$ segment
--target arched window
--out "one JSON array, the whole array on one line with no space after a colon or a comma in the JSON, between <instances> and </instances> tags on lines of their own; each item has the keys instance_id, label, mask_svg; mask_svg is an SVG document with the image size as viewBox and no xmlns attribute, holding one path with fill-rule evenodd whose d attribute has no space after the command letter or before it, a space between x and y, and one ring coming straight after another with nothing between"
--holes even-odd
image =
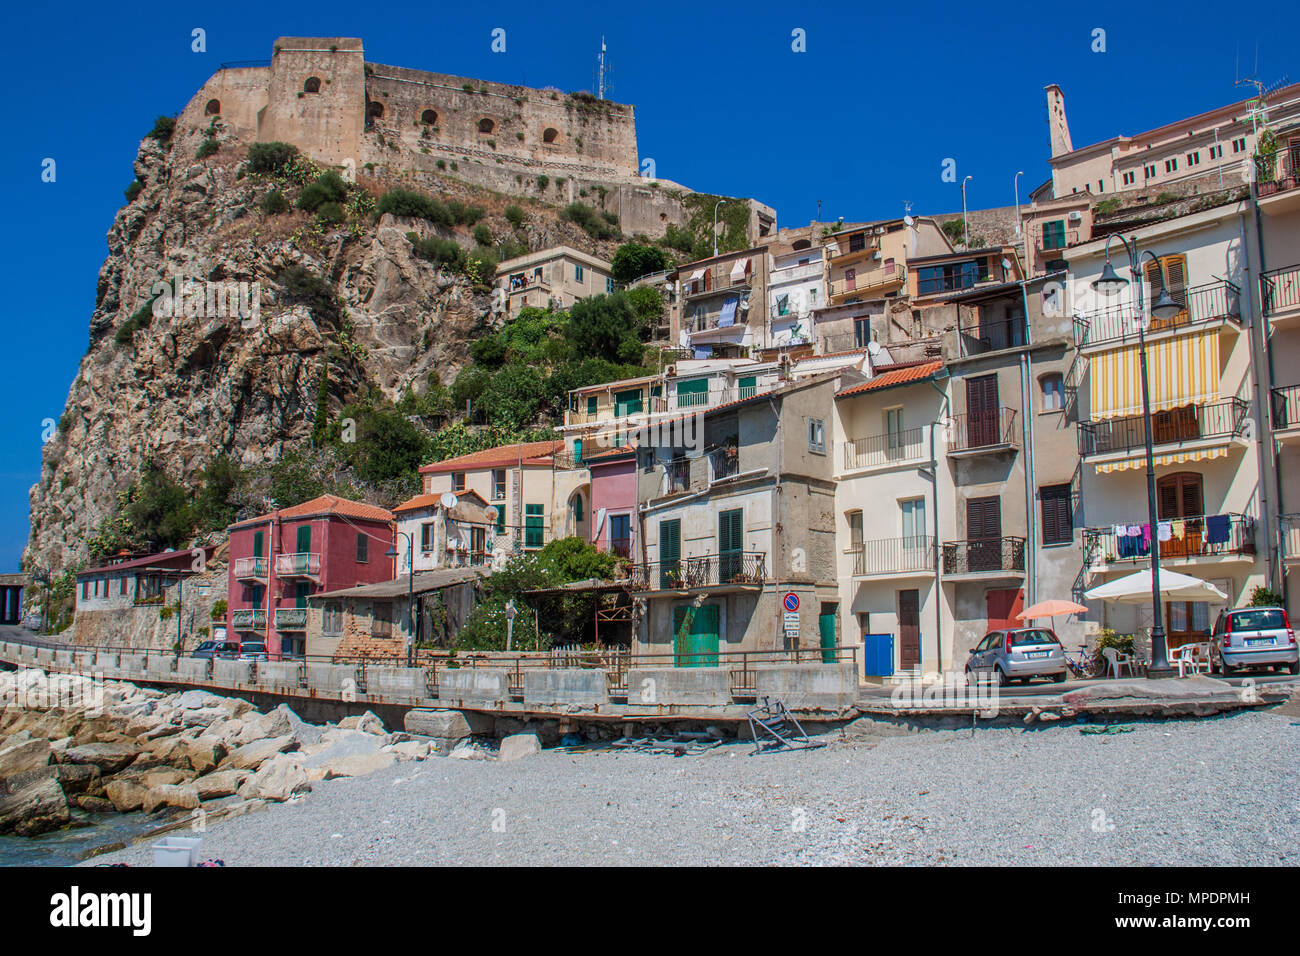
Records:
<instances>
[{"instance_id":1,"label":"arched window","mask_svg":"<svg viewBox=\"0 0 1300 956\"><path fill-rule=\"evenodd\" d=\"M797 251L811 248L811 242L807 239L798 239L792 245L792 249Z\"/></svg>"},{"instance_id":2,"label":"arched window","mask_svg":"<svg viewBox=\"0 0 1300 956\"><path fill-rule=\"evenodd\" d=\"M543 135L543 142L547 144L552 144L556 143L559 137L559 132L554 128L545 128Z\"/></svg>"},{"instance_id":3,"label":"arched window","mask_svg":"<svg viewBox=\"0 0 1300 956\"><path fill-rule=\"evenodd\" d=\"M1039 381L1042 394L1042 411L1055 411L1063 409L1064 403L1063 376L1059 373L1050 373L1040 377Z\"/></svg>"},{"instance_id":4,"label":"arched window","mask_svg":"<svg viewBox=\"0 0 1300 956\"><path fill-rule=\"evenodd\" d=\"M205 109L205 115L218 115L221 111L220 101L217 99L212 99L207 102Z\"/></svg>"},{"instance_id":5,"label":"arched window","mask_svg":"<svg viewBox=\"0 0 1300 956\"><path fill-rule=\"evenodd\" d=\"M321 82L319 78L315 76L311 76L304 82L303 92L308 93L319 93Z\"/></svg>"},{"instance_id":6,"label":"arched window","mask_svg":"<svg viewBox=\"0 0 1300 956\"><path fill-rule=\"evenodd\" d=\"M494 132L496 123L492 119L484 117L478 123L478 133L490 134Z\"/></svg>"},{"instance_id":7,"label":"arched window","mask_svg":"<svg viewBox=\"0 0 1300 956\"><path fill-rule=\"evenodd\" d=\"M367 112L370 119L378 119L383 117L384 113L384 107L382 103L378 101L371 101L368 106Z\"/></svg>"},{"instance_id":8,"label":"arched window","mask_svg":"<svg viewBox=\"0 0 1300 956\"><path fill-rule=\"evenodd\" d=\"M438 114L433 109L427 109L422 112L421 121L422 123L428 125L436 125L438 120Z\"/></svg>"}]
</instances>

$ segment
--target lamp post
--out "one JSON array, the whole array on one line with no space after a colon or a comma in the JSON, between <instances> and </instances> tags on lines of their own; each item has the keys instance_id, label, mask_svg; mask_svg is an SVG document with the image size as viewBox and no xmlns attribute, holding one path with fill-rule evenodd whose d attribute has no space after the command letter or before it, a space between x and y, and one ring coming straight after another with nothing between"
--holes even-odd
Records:
<instances>
[{"instance_id":1,"label":"lamp post","mask_svg":"<svg viewBox=\"0 0 1300 956\"><path fill-rule=\"evenodd\" d=\"M409 556L410 558L408 572L408 635L407 650L408 666L412 666L414 655L414 645L416 638L416 629L415 612L413 600L414 544L413 533L403 532L399 530L394 534L407 539ZM395 558L400 554L393 543L384 556Z\"/></svg>"},{"instance_id":2,"label":"lamp post","mask_svg":"<svg viewBox=\"0 0 1300 956\"><path fill-rule=\"evenodd\" d=\"M713 219L713 255L716 259L718 255L717 218L718 208L727 202L724 198L715 204Z\"/></svg>"},{"instance_id":3,"label":"lamp post","mask_svg":"<svg viewBox=\"0 0 1300 956\"><path fill-rule=\"evenodd\" d=\"M1013 187L1015 191L1016 219L1016 236L1018 240L1022 234L1022 227L1020 215L1020 207L1018 195L1018 178L1024 175L1024 171L1018 171L1013 179Z\"/></svg>"},{"instance_id":4,"label":"lamp post","mask_svg":"<svg viewBox=\"0 0 1300 956\"><path fill-rule=\"evenodd\" d=\"M1129 241L1115 233L1107 236L1104 249L1105 261L1101 275L1092 284L1093 288L1109 297L1123 289L1131 281L1117 274L1110 261L1109 248L1111 239L1118 238L1128 252L1130 271L1133 277L1135 301L1134 317L1139 330L1139 351L1144 423L1144 444L1147 478L1148 517L1151 534L1150 558L1152 581L1153 621L1151 636L1151 663L1147 676L1154 678L1172 677L1175 672L1168 663L1159 578L1159 541L1153 447L1153 438L1145 332L1148 321L1144 313L1143 292L1140 265L1147 255L1155 263L1158 291L1154 296L1150 311L1155 318L1166 319L1178 315L1184 308L1168 294L1164 283L1163 270L1158 258L1148 250L1138 251L1135 237Z\"/></svg>"},{"instance_id":5,"label":"lamp post","mask_svg":"<svg viewBox=\"0 0 1300 956\"><path fill-rule=\"evenodd\" d=\"M966 183L973 179L973 175L967 175L963 180L961 186L963 209L963 247L969 249L969 239L967 215Z\"/></svg>"}]
</instances>

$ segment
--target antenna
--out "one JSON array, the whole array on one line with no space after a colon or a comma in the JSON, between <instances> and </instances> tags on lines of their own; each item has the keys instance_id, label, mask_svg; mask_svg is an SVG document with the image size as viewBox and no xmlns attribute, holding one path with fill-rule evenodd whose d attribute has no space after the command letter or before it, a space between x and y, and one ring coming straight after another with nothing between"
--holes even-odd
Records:
<instances>
[{"instance_id":1,"label":"antenna","mask_svg":"<svg viewBox=\"0 0 1300 956\"><path fill-rule=\"evenodd\" d=\"M602 34L600 52L598 56L598 64L597 77L598 99L606 100L606 93L613 89L613 84L608 80L612 71L607 62L607 49L605 39Z\"/></svg>"}]
</instances>

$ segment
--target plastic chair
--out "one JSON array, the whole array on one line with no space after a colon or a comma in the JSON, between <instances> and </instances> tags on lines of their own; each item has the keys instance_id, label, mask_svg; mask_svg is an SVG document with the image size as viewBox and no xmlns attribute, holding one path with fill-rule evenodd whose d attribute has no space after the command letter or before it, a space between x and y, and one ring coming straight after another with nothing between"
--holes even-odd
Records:
<instances>
[{"instance_id":1,"label":"plastic chair","mask_svg":"<svg viewBox=\"0 0 1300 956\"><path fill-rule=\"evenodd\" d=\"M1122 677L1121 670L1127 668L1129 676L1134 676L1134 656L1121 653L1114 648L1108 647L1102 650L1103 656L1109 665L1110 677L1117 678Z\"/></svg>"}]
</instances>

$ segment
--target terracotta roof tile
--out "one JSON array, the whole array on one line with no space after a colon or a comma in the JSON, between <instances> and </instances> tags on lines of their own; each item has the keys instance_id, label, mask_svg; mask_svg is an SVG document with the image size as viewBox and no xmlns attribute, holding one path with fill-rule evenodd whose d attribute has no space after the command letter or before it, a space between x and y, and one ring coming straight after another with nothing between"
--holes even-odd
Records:
<instances>
[{"instance_id":1,"label":"terracotta roof tile","mask_svg":"<svg viewBox=\"0 0 1300 956\"><path fill-rule=\"evenodd\" d=\"M352 501L333 495L327 494L279 511L279 519L284 520L291 520L322 515L336 515L354 519L384 522L392 522L395 516L385 509L361 502ZM274 515L267 514L236 523L231 528L269 521Z\"/></svg>"},{"instance_id":2,"label":"terracotta roof tile","mask_svg":"<svg viewBox=\"0 0 1300 956\"><path fill-rule=\"evenodd\" d=\"M876 376L864 383L840 391L836 397L840 398L924 380L931 377L943 367L942 361L928 361L920 363L909 363L898 368L884 367Z\"/></svg>"},{"instance_id":3,"label":"terracotta roof tile","mask_svg":"<svg viewBox=\"0 0 1300 956\"><path fill-rule=\"evenodd\" d=\"M518 464L521 458L526 464L549 465L554 454L564 449L564 443L561 439L499 446L425 465L420 468L420 474L429 474L503 467Z\"/></svg>"},{"instance_id":4,"label":"terracotta roof tile","mask_svg":"<svg viewBox=\"0 0 1300 956\"><path fill-rule=\"evenodd\" d=\"M420 494L395 506L393 510L395 514L441 505L442 494ZM488 502L474 490L456 492L458 500L471 496L485 506Z\"/></svg>"}]
</instances>

